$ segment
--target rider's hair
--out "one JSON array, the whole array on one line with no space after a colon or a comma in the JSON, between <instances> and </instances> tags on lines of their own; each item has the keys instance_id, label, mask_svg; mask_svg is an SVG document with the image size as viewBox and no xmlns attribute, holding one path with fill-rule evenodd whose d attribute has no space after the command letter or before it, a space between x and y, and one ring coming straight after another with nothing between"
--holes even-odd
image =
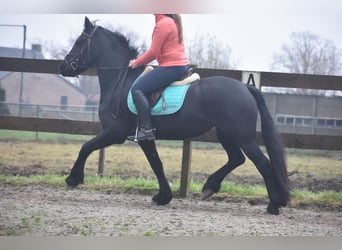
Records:
<instances>
[{"instance_id":1,"label":"rider's hair","mask_svg":"<svg viewBox=\"0 0 342 250\"><path fill-rule=\"evenodd\" d=\"M183 41L183 31L182 22L180 14L163 14L165 15L172 18L175 22L178 30L178 37L179 43L182 43Z\"/></svg>"}]
</instances>

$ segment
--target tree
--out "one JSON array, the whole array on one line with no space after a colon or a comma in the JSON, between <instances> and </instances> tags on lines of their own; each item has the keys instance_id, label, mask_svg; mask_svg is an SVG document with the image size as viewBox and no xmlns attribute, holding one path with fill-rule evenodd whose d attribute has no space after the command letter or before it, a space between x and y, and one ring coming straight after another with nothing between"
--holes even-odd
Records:
<instances>
[{"instance_id":1,"label":"tree","mask_svg":"<svg viewBox=\"0 0 342 250\"><path fill-rule=\"evenodd\" d=\"M283 45L279 53L274 54L272 66L272 70L278 70L293 73L315 74L332 75L341 73L342 67L341 51L337 49L333 42L330 40L324 39L308 31L296 32L290 34L290 43Z\"/></svg>"},{"instance_id":2,"label":"tree","mask_svg":"<svg viewBox=\"0 0 342 250\"><path fill-rule=\"evenodd\" d=\"M194 64L198 67L208 68L231 69L236 67L236 62L232 58L232 52L231 48L227 45L219 41L215 35L207 34L204 35L197 33L193 39L185 41L186 51L190 64Z\"/></svg>"},{"instance_id":3,"label":"tree","mask_svg":"<svg viewBox=\"0 0 342 250\"><path fill-rule=\"evenodd\" d=\"M54 41L46 41L42 43L45 46L42 46L42 52L45 58L50 59L63 59L68 52L68 50L72 47L67 48L67 46L63 46L58 43L57 43ZM69 40L68 44L72 44L72 41L75 41L70 39Z\"/></svg>"}]
</instances>

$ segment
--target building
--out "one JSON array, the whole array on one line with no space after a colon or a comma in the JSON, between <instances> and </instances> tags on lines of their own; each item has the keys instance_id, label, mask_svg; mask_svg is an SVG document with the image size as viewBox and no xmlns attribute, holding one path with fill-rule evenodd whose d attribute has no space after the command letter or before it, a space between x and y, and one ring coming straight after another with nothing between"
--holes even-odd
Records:
<instances>
[{"instance_id":1,"label":"building","mask_svg":"<svg viewBox=\"0 0 342 250\"><path fill-rule=\"evenodd\" d=\"M6 72L0 71L0 87L5 90L5 100L12 114L16 110L15 106L20 104L21 108L25 106L27 110L31 106L57 106L66 109L71 106L85 106L87 97L80 89L72 84L60 75L37 73ZM18 48L14 48L0 47L0 56L5 57L22 57L22 49ZM44 59L41 50L41 46L34 44L31 49L27 49L25 52L25 58L40 59Z\"/></svg>"},{"instance_id":2,"label":"building","mask_svg":"<svg viewBox=\"0 0 342 250\"><path fill-rule=\"evenodd\" d=\"M273 117L277 126L281 132L305 134L315 134L338 135L342 135L342 96L332 96L316 95L312 94L308 95L302 94L276 93L266 93L264 95L266 102L271 114Z\"/></svg>"}]
</instances>

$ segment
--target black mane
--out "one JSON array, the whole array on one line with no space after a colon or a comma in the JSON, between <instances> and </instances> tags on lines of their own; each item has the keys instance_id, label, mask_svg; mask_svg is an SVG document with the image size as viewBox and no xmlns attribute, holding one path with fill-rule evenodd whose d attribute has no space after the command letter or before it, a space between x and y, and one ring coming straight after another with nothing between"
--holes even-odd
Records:
<instances>
[{"instance_id":1,"label":"black mane","mask_svg":"<svg viewBox=\"0 0 342 250\"><path fill-rule=\"evenodd\" d=\"M119 42L121 46L129 51L130 59L136 58L138 55L138 49L130 45L130 40L125 36L121 33L117 31L114 32L104 28L102 29L108 33L106 34L109 34L111 40L114 46L114 42L117 41Z\"/></svg>"}]
</instances>

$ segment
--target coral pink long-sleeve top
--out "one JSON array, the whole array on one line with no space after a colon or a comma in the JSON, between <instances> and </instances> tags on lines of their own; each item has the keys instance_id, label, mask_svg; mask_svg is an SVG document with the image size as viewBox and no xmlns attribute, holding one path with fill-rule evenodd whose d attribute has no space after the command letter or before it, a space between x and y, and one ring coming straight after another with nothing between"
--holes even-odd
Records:
<instances>
[{"instance_id":1,"label":"coral pink long-sleeve top","mask_svg":"<svg viewBox=\"0 0 342 250\"><path fill-rule=\"evenodd\" d=\"M170 17L160 14L155 14L155 22L156 22L152 36L152 40L150 48L144 53L135 60L135 65L138 66L146 65L156 59L160 67L161 66L180 66L187 65L188 61L185 53L184 42L179 43L178 34L178 30L174 20Z\"/></svg>"}]
</instances>

